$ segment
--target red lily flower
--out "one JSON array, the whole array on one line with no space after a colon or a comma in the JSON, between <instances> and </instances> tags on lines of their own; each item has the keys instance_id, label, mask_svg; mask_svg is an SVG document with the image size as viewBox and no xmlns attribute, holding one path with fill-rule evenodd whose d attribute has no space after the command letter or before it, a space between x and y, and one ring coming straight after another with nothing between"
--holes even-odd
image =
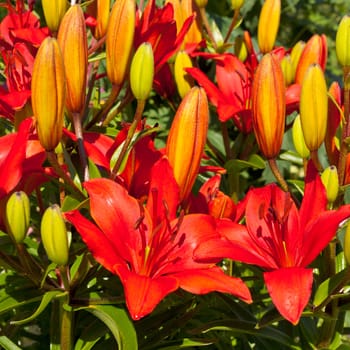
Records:
<instances>
[{"instance_id":1,"label":"red lily flower","mask_svg":"<svg viewBox=\"0 0 350 350\"><path fill-rule=\"evenodd\" d=\"M0 115L13 121L14 110L18 110L22 108L30 97L30 93L31 78L34 59L37 49L42 41L48 34L47 28L40 28L40 20L30 11L25 10L23 0L17 0L15 8L9 2L5 5L1 5L8 9L8 15L4 17L0 24L0 52L5 65L5 70L7 90L0 90L0 97L1 105L0 108Z\"/></svg>"},{"instance_id":2,"label":"red lily flower","mask_svg":"<svg viewBox=\"0 0 350 350\"><path fill-rule=\"evenodd\" d=\"M168 3L161 8L156 7L155 0L149 0L142 14L138 11L134 42L135 49L144 42L149 42L152 46L154 57L155 74L154 81L154 87L158 93L164 97L170 98L175 94L176 90L170 69L167 63L168 59L176 53L180 48L185 36L189 29L193 21L193 15L187 18L178 32L174 14L173 4Z\"/></svg>"},{"instance_id":3,"label":"red lily flower","mask_svg":"<svg viewBox=\"0 0 350 350\"><path fill-rule=\"evenodd\" d=\"M215 60L216 64L216 74L217 86L212 82L208 78L202 71L197 68L188 68L186 70L205 90L211 103L216 107L220 121L224 122L232 118L235 124L240 131L247 133L252 131L251 101L250 97L251 93L252 76L246 67L235 55L229 54L224 54L220 55L214 54L204 54L206 58L211 58Z\"/></svg>"},{"instance_id":4,"label":"red lily flower","mask_svg":"<svg viewBox=\"0 0 350 350\"><path fill-rule=\"evenodd\" d=\"M145 206L129 195L123 187L116 183L107 179L96 179L86 182L84 185L90 196L91 215L97 225L84 218L77 210L65 214L66 218L75 226L97 261L110 271L119 276L124 287L127 306L132 318L137 320L150 313L164 297L180 288L192 293L201 294L217 291L233 294L248 302L252 302L249 290L241 280L225 275L221 269L215 265L217 259L198 262L193 259L193 250L203 242L217 236L215 222L211 216L202 214L176 215L179 202L179 190L166 157L162 158L153 167L151 176L149 196Z\"/></svg>"},{"instance_id":5,"label":"red lily flower","mask_svg":"<svg viewBox=\"0 0 350 350\"><path fill-rule=\"evenodd\" d=\"M304 198L299 211L291 198L290 194L283 191L273 183L262 188L250 190L247 195L246 210L246 226L240 225L227 220L219 222L218 229L222 236L220 241L216 240L204 242L195 253L196 258L225 257L260 266L266 270L264 277L267 288L273 302L281 315L293 324L297 324L310 298L313 280L313 274L312 269L307 267L327 245L333 238L340 223L350 216L350 205L343 206L334 212L326 210L327 202L325 189L311 161L307 173ZM211 248L215 245L215 251Z\"/></svg>"}]
</instances>

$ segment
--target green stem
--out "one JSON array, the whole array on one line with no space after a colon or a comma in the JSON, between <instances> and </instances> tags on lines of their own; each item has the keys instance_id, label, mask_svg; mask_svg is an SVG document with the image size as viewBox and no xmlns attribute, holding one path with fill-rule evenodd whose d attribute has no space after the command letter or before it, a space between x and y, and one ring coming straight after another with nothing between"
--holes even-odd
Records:
<instances>
[{"instance_id":1,"label":"green stem","mask_svg":"<svg viewBox=\"0 0 350 350\"><path fill-rule=\"evenodd\" d=\"M62 304L61 309L61 333L60 340L61 350L69 350L73 349L73 318L74 315L72 310L66 310Z\"/></svg>"},{"instance_id":2,"label":"green stem","mask_svg":"<svg viewBox=\"0 0 350 350\"><path fill-rule=\"evenodd\" d=\"M227 122L222 122L224 123L219 123L221 124L221 128L223 140L226 156L228 160L231 159L233 159L233 154L230 145L230 140L227 127Z\"/></svg>"},{"instance_id":3,"label":"green stem","mask_svg":"<svg viewBox=\"0 0 350 350\"><path fill-rule=\"evenodd\" d=\"M205 9L206 8L200 8L200 13L204 26L211 41L212 45L216 52L218 47L215 39L209 24Z\"/></svg>"},{"instance_id":4,"label":"green stem","mask_svg":"<svg viewBox=\"0 0 350 350\"><path fill-rule=\"evenodd\" d=\"M85 200L86 198L85 196L75 184L71 178L65 173L58 163L56 155L54 151L48 151L46 152L47 158L53 168L57 174L59 176L63 179L66 185L78 196L80 200Z\"/></svg>"},{"instance_id":5,"label":"green stem","mask_svg":"<svg viewBox=\"0 0 350 350\"><path fill-rule=\"evenodd\" d=\"M232 31L237 23L237 22L239 15L240 9L238 8L234 10L234 14L228 31L225 37L224 42L225 43L227 42L232 32Z\"/></svg>"},{"instance_id":6,"label":"green stem","mask_svg":"<svg viewBox=\"0 0 350 350\"><path fill-rule=\"evenodd\" d=\"M268 165L269 163L270 168L276 179L279 183L283 190L286 192L289 190L287 182L286 182L277 166L276 159L274 158L268 160Z\"/></svg>"},{"instance_id":7,"label":"green stem","mask_svg":"<svg viewBox=\"0 0 350 350\"><path fill-rule=\"evenodd\" d=\"M119 94L121 89L121 85L113 85L112 88L111 92L106 102L103 106L103 107L92 119L88 124L85 129L89 129L99 121L103 121L112 107Z\"/></svg>"},{"instance_id":8,"label":"green stem","mask_svg":"<svg viewBox=\"0 0 350 350\"><path fill-rule=\"evenodd\" d=\"M87 159L87 156L83 142L83 134L82 125L81 121L80 114L76 113L73 113L73 122L75 134L77 138L78 149L79 153L80 160L83 172L83 177L84 181L88 181L89 179L89 171Z\"/></svg>"},{"instance_id":9,"label":"green stem","mask_svg":"<svg viewBox=\"0 0 350 350\"><path fill-rule=\"evenodd\" d=\"M346 160L348 152L348 145L347 140L350 136L350 67L344 67L343 71L344 89L344 117L342 134L340 146L340 151L338 163L338 167L339 185L341 186L344 184L345 178Z\"/></svg>"},{"instance_id":10,"label":"green stem","mask_svg":"<svg viewBox=\"0 0 350 350\"><path fill-rule=\"evenodd\" d=\"M127 136L115 165L114 165L111 176L112 179L115 179L118 174L119 169L123 161L125 156L127 153L128 149L138 125L141 120L143 111L145 106L145 101L143 100L138 100L137 102L137 106L133 121L128 131L128 132Z\"/></svg>"}]
</instances>

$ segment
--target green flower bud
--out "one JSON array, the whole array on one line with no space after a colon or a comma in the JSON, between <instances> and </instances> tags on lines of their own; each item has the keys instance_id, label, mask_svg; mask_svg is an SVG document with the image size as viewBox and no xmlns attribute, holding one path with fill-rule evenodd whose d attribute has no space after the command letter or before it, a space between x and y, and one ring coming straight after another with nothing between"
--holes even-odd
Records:
<instances>
[{"instance_id":1,"label":"green flower bud","mask_svg":"<svg viewBox=\"0 0 350 350\"><path fill-rule=\"evenodd\" d=\"M305 143L301 124L300 115L299 116L298 114L293 123L292 132L293 142L296 152L304 159L308 158L310 154L310 152Z\"/></svg>"},{"instance_id":2,"label":"green flower bud","mask_svg":"<svg viewBox=\"0 0 350 350\"><path fill-rule=\"evenodd\" d=\"M339 63L344 67L346 66L350 66L350 16L346 15L345 15L340 22L336 36L336 52Z\"/></svg>"},{"instance_id":3,"label":"green flower bud","mask_svg":"<svg viewBox=\"0 0 350 350\"><path fill-rule=\"evenodd\" d=\"M233 10L239 9L243 6L244 0L231 0L231 5Z\"/></svg>"},{"instance_id":4,"label":"green flower bud","mask_svg":"<svg viewBox=\"0 0 350 350\"><path fill-rule=\"evenodd\" d=\"M293 70L292 61L290 55L285 55L281 61L281 66L283 73L286 86L288 86L291 84L292 84L294 78L293 74Z\"/></svg>"},{"instance_id":5,"label":"green flower bud","mask_svg":"<svg viewBox=\"0 0 350 350\"><path fill-rule=\"evenodd\" d=\"M41 234L43 245L48 256L50 260L58 265L66 265L68 262L68 237L64 220L60 209L58 205L52 205L46 209L43 215L41 223Z\"/></svg>"},{"instance_id":6,"label":"green flower bud","mask_svg":"<svg viewBox=\"0 0 350 350\"><path fill-rule=\"evenodd\" d=\"M185 68L189 68L193 66L192 63L191 59L188 54L184 51L180 51L176 56L174 67L174 74L175 80L180 97L183 98L190 90L195 84L193 79L185 70Z\"/></svg>"},{"instance_id":7,"label":"green flower bud","mask_svg":"<svg viewBox=\"0 0 350 350\"><path fill-rule=\"evenodd\" d=\"M21 243L24 239L28 230L29 226L30 218L30 204L29 199L25 192L21 191L13 193L9 198L6 205L6 225L9 233L13 238L16 243Z\"/></svg>"},{"instance_id":8,"label":"green flower bud","mask_svg":"<svg viewBox=\"0 0 350 350\"><path fill-rule=\"evenodd\" d=\"M195 0L195 4L196 4L198 8L205 8L207 6L208 0Z\"/></svg>"},{"instance_id":9,"label":"green flower bud","mask_svg":"<svg viewBox=\"0 0 350 350\"><path fill-rule=\"evenodd\" d=\"M235 39L234 46L234 52L237 57L243 62L247 59L248 55L248 51L247 46L244 40L243 36L239 36Z\"/></svg>"},{"instance_id":10,"label":"green flower bud","mask_svg":"<svg viewBox=\"0 0 350 350\"><path fill-rule=\"evenodd\" d=\"M327 199L329 203L333 203L336 199L338 195L339 187L338 175L337 168L333 165L328 167L322 172L321 179L324 186L325 186Z\"/></svg>"},{"instance_id":11,"label":"green flower bud","mask_svg":"<svg viewBox=\"0 0 350 350\"><path fill-rule=\"evenodd\" d=\"M152 47L150 43L146 42L138 47L132 60L130 72L130 83L131 89L134 95L137 100L146 100L150 93L152 88L154 75L154 59Z\"/></svg>"}]
</instances>

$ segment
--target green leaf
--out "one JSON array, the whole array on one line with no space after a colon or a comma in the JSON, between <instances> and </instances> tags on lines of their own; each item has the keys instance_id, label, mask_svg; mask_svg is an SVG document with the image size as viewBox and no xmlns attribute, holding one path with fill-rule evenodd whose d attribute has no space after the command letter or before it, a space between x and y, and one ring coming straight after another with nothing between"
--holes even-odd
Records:
<instances>
[{"instance_id":1,"label":"green leaf","mask_svg":"<svg viewBox=\"0 0 350 350\"><path fill-rule=\"evenodd\" d=\"M5 336L0 336L0 345L2 349L7 350L21 350L21 348L19 347L8 338Z\"/></svg>"},{"instance_id":2,"label":"green leaf","mask_svg":"<svg viewBox=\"0 0 350 350\"><path fill-rule=\"evenodd\" d=\"M127 313L124 309L118 308L112 305L91 305L85 309L85 310L91 313L96 317L100 319L109 328L118 344L119 349L126 350L138 350L138 345L136 333L132 322L129 317Z\"/></svg>"},{"instance_id":3,"label":"green leaf","mask_svg":"<svg viewBox=\"0 0 350 350\"><path fill-rule=\"evenodd\" d=\"M320 284L315 294L315 295L313 303L315 307L317 307L327 300L327 298L333 294L338 288L340 286L345 282L345 278L346 280L350 270L346 269L327 279Z\"/></svg>"},{"instance_id":4,"label":"green leaf","mask_svg":"<svg viewBox=\"0 0 350 350\"><path fill-rule=\"evenodd\" d=\"M228 173L231 174L246 168L260 169L264 169L266 168L266 164L265 160L258 155L256 154L252 154L247 161L243 160L236 159L230 160L225 164L225 168L226 168Z\"/></svg>"},{"instance_id":5,"label":"green leaf","mask_svg":"<svg viewBox=\"0 0 350 350\"><path fill-rule=\"evenodd\" d=\"M175 340L167 343L167 345L163 347L158 347L158 349L167 350L174 350L192 347L200 347L207 346L213 344L213 341L203 339L199 340L194 340L186 338L181 341L177 341Z\"/></svg>"},{"instance_id":6,"label":"green leaf","mask_svg":"<svg viewBox=\"0 0 350 350\"><path fill-rule=\"evenodd\" d=\"M55 291L49 291L44 294L41 300L41 302L37 310L30 316L29 317L19 321L11 321L11 324L16 325L21 325L29 322L33 320L39 316L46 308L51 301L56 298L62 296L64 296L68 293L57 290L53 290Z\"/></svg>"},{"instance_id":7,"label":"green leaf","mask_svg":"<svg viewBox=\"0 0 350 350\"><path fill-rule=\"evenodd\" d=\"M63 213L64 212L65 212L73 210L78 210L84 207L88 207L87 206L89 202L89 199L83 200L85 201L80 201L73 197L69 195L65 196L61 209Z\"/></svg>"}]
</instances>

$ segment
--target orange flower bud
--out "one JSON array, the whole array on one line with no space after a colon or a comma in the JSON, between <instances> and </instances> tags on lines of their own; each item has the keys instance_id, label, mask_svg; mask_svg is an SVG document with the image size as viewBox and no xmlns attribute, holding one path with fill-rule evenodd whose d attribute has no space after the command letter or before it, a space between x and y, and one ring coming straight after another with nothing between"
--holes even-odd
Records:
<instances>
[{"instance_id":1,"label":"orange flower bud","mask_svg":"<svg viewBox=\"0 0 350 350\"><path fill-rule=\"evenodd\" d=\"M339 155L339 139L337 136L337 130L340 124L341 119L342 107L342 93L341 88L338 82L333 82L330 86L328 92L328 114L327 127L325 139L325 147L329 162L332 166L338 163Z\"/></svg>"},{"instance_id":2,"label":"orange flower bud","mask_svg":"<svg viewBox=\"0 0 350 350\"><path fill-rule=\"evenodd\" d=\"M67 87L66 102L66 106L69 111L73 113L80 113L84 107L86 96L87 62L88 51L87 50L87 39L84 15L80 5L73 5L66 13L62 20L57 39L62 52L65 69Z\"/></svg>"},{"instance_id":3,"label":"orange flower bud","mask_svg":"<svg viewBox=\"0 0 350 350\"><path fill-rule=\"evenodd\" d=\"M301 54L296 71L295 82L299 84L302 84L305 75L308 68L311 64L319 64L323 71L326 65L327 55L327 44L325 35L319 35L315 34L309 39L304 48Z\"/></svg>"},{"instance_id":4,"label":"orange flower bud","mask_svg":"<svg viewBox=\"0 0 350 350\"><path fill-rule=\"evenodd\" d=\"M135 27L135 19L136 7L135 0L118 0L113 5L107 30L106 39L106 63L107 75L112 84L118 85L122 85L130 62L133 44Z\"/></svg>"},{"instance_id":5,"label":"orange flower bud","mask_svg":"<svg viewBox=\"0 0 350 350\"><path fill-rule=\"evenodd\" d=\"M182 101L175 115L168 137L166 147L166 154L169 158L169 162L173 168L175 178L180 188L180 197L184 201L188 196L196 179L203 154L207 136L209 117L208 101L204 89L197 87L193 87L188 93Z\"/></svg>"},{"instance_id":6,"label":"orange flower bud","mask_svg":"<svg viewBox=\"0 0 350 350\"><path fill-rule=\"evenodd\" d=\"M180 51L176 56L174 67L174 75L178 91L181 98L185 98L184 97L190 90L194 85L194 81L192 77L185 71L185 68L189 68L192 67L192 62L188 54L184 51Z\"/></svg>"},{"instance_id":7,"label":"orange flower bud","mask_svg":"<svg viewBox=\"0 0 350 350\"><path fill-rule=\"evenodd\" d=\"M274 159L278 154L282 144L285 126L285 87L283 73L279 61L271 54L266 54L260 62L255 74L252 90L252 101L253 123L255 135L260 149L264 156L268 159Z\"/></svg>"},{"instance_id":8,"label":"orange flower bud","mask_svg":"<svg viewBox=\"0 0 350 350\"><path fill-rule=\"evenodd\" d=\"M46 23L51 32L57 32L61 21L66 11L67 7L67 0L42 0L42 6Z\"/></svg>"},{"instance_id":9,"label":"orange flower bud","mask_svg":"<svg viewBox=\"0 0 350 350\"><path fill-rule=\"evenodd\" d=\"M327 123L328 103L327 88L324 74L321 68L318 64L312 64L307 71L301 87L300 104L300 111L301 121L305 142L310 151L316 151L321 145L325 138Z\"/></svg>"},{"instance_id":10,"label":"orange flower bud","mask_svg":"<svg viewBox=\"0 0 350 350\"><path fill-rule=\"evenodd\" d=\"M235 216L237 209L236 211L236 206L232 199L231 198L220 191L218 191L216 195L213 199L209 201L208 206L209 212L212 217L220 219L223 218L232 218Z\"/></svg>"},{"instance_id":11,"label":"orange flower bud","mask_svg":"<svg viewBox=\"0 0 350 350\"><path fill-rule=\"evenodd\" d=\"M259 18L258 27L258 42L259 48L262 53L266 53L272 50L274 46L279 26L281 9L281 0L266 0L262 7Z\"/></svg>"},{"instance_id":12,"label":"orange flower bud","mask_svg":"<svg viewBox=\"0 0 350 350\"><path fill-rule=\"evenodd\" d=\"M305 42L301 41L298 41L293 47L290 55L292 64L293 72L293 81L295 80L295 76L298 64L302 53L305 46Z\"/></svg>"},{"instance_id":13,"label":"orange flower bud","mask_svg":"<svg viewBox=\"0 0 350 350\"><path fill-rule=\"evenodd\" d=\"M346 66L350 66L350 16L346 15L342 18L342 19L339 25L336 36L336 52L339 63L344 67Z\"/></svg>"},{"instance_id":14,"label":"orange flower bud","mask_svg":"<svg viewBox=\"0 0 350 350\"><path fill-rule=\"evenodd\" d=\"M33 111L36 121L39 140L42 146L48 151L54 150L60 141L62 135L63 119L65 96L65 77L63 59L57 40L48 36L42 43L38 51L34 62L31 87L32 93L32 103Z\"/></svg>"},{"instance_id":15,"label":"orange flower bud","mask_svg":"<svg viewBox=\"0 0 350 350\"><path fill-rule=\"evenodd\" d=\"M145 42L138 47L132 60L130 72L130 86L133 93L136 99L139 100L145 101L148 97L152 89L154 74L154 61L153 50L151 44L147 42Z\"/></svg>"},{"instance_id":16,"label":"orange flower bud","mask_svg":"<svg viewBox=\"0 0 350 350\"><path fill-rule=\"evenodd\" d=\"M96 0L89 4L87 8L87 12L91 15L96 18L96 26L93 31L93 36L98 40L102 38L106 33L109 19L110 9L110 0Z\"/></svg>"},{"instance_id":17,"label":"orange flower bud","mask_svg":"<svg viewBox=\"0 0 350 350\"><path fill-rule=\"evenodd\" d=\"M185 37L184 41L185 45L187 43L198 43L202 40L201 21L201 17L199 11L196 11L196 8L192 0L182 0L181 2L182 16L183 21L184 21L194 13L196 13L196 17L192 24L191 25Z\"/></svg>"}]
</instances>

